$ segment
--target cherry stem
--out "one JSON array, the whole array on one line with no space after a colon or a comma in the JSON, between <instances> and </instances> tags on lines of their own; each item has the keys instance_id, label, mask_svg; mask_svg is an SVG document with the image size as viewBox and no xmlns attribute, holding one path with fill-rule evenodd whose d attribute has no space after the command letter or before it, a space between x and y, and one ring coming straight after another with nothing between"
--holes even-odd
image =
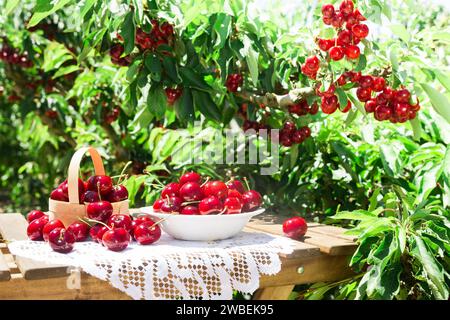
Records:
<instances>
[{"instance_id":1,"label":"cherry stem","mask_svg":"<svg viewBox=\"0 0 450 320\"><path fill-rule=\"evenodd\" d=\"M124 176L128 176L124 174L125 170L132 164L132 161L128 161L125 165L120 174L119 179L117 183L118 186L122 180L123 175Z\"/></svg>"},{"instance_id":2,"label":"cherry stem","mask_svg":"<svg viewBox=\"0 0 450 320\"><path fill-rule=\"evenodd\" d=\"M250 186L249 185L248 180L245 176L243 179L247 188L247 191L250 190Z\"/></svg>"},{"instance_id":3,"label":"cherry stem","mask_svg":"<svg viewBox=\"0 0 450 320\"><path fill-rule=\"evenodd\" d=\"M101 201L102 201L100 190L100 182L97 182L97 189L100 202Z\"/></svg>"},{"instance_id":4,"label":"cherry stem","mask_svg":"<svg viewBox=\"0 0 450 320\"><path fill-rule=\"evenodd\" d=\"M181 204L182 206L187 205L194 204L202 202L198 200L199 201L192 201L184 202Z\"/></svg>"},{"instance_id":5,"label":"cherry stem","mask_svg":"<svg viewBox=\"0 0 450 320\"><path fill-rule=\"evenodd\" d=\"M210 179L210 177L208 176L203 184L202 183L200 187L203 187Z\"/></svg>"},{"instance_id":6,"label":"cherry stem","mask_svg":"<svg viewBox=\"0 0 450 320\"><path fill-rule=\"evenodd\" d=\"M226 212L227 208L226 206L225 206L222 211L217 214L217 215L221 215Z\"/></svg>"},{"instance_id":7,"label":"cherry stem","mask_svg":"<svg viewBox=\"0 0 450 320\"><path fill-rule=\"evenodd\" d=\"M87 218L79 218L80 220L84 222L86 221L90 222L94 222L102 225L106 227L110 230L111 230L111 227L104 223L104 222L93 219Z\"/></svg>"}]
</instances>

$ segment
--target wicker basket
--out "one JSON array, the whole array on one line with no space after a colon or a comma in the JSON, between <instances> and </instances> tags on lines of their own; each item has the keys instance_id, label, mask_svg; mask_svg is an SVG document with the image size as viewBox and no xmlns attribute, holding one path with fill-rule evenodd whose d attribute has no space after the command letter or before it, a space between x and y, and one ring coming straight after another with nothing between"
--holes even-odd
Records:
<instances>
[{"instance_id":1,"label":"wicker basket","mask_svg":"<svg viewBox=\"0 0 450 320\"><path fill-rule=\"evenodd\" d=\"M69 202L66 202L49 199L49 214L50 218L61 220L65 226L69 226L73 222L78 221L78 217L86 217L86 204L79 204L78 180L81 161L86 153L89 152L91 158L94 166L95 175L105 175L105 172L101 156L95 148L91 147L84 147L75 152L70 162L68 173L68 194ZM129 199L123 201L111 203L113 207L113 214L129 214Z\"/></svg>"}]
</instances>

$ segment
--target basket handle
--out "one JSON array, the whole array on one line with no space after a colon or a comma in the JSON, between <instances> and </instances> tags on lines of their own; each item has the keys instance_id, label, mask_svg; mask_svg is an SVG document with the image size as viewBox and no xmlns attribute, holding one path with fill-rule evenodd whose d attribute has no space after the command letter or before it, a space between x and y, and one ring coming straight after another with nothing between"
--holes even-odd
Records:
<instances>
[{"instance_id":1,"label":"basket handle","mask_svg":"<svg viewBox=\"0 0 450 320\"><path fill-rule=\"evenodd\" d=\"M83 147L76 151L72 157L70 162L68 174L68 191L69 203L75 204L79 204L79 197L78 182L80 165L83 158L86 152L89 152L91 158L94 166L95 175L105 175L105 172L101 156L95 148L91 147Z\"/></svg>"}]
</instances>

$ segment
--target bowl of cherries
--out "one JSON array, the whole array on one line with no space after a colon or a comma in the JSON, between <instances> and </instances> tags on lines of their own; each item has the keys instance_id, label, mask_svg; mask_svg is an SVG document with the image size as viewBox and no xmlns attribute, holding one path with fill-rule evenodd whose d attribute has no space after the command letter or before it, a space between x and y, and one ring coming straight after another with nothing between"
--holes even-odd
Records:
<instances>
[{"instance_id":1,"label":"bowl of cherries","mask_svg":"<svg viewBox=\"0 0 450 320\"><path fill-rule=\"evenodd\" d=\"M159 199L155 201L152 207L146 207L140 210L159 220L159 224L164 231L176 239L195 241L209 241L229 238L239 233L253 216L260 214L265 210L261 207L263 200L259 192L245 188L241 181L233 178L226 182L218 180L205 179L199 174L195 172L187 172L181 176L177 182L172 182L164 186Z\"/></svg>"}]
</instances>

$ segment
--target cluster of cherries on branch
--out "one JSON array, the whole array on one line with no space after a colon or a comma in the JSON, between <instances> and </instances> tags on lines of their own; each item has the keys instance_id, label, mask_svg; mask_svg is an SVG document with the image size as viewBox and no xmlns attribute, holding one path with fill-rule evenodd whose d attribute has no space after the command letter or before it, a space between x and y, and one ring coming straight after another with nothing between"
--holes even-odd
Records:
<instances>
[{"instance_id":1,"label":"cluster of cherries on branch","mask_svg":"<svg viewBox=\"0 0 450 320\"><path fill-rule=\"evenodd\" d=\"M241 181L233 179L227 182L216 180L211 181L207 179L202 183L202 176L195 172L188 172L181 176L178 182L172 182L166 185L162 190L160 198L153 203L153 211L171 214L194 215L223 214L238 214L242 212L248 212L258 209L262 203L262 196L255 190L246 190Z\"/></svg>"},{"instance_id":2,"label":"cluster of cherries on branch","mask_svg":"<svg viewBox=\"0 0 450 320\"><path fill-rule=\"evenodd\" d=\"M382 76L366 75L351 70L345 72L324 91L320 91L321 83L316 84L315 94L321 98L321 111L326 114L332 114L338 109L345 113L351 109L351 103L348 99L345 107L340 106L338 97L335 93L337 86L341 87L349 83L353 83L353 87L357 87L356 94L358 100L365 103L365 109L367 113L373 113L376 120L381 121L388 120L394 123L402 123L414 119L420 108L418 100L415 104L411 99L411 94L405 87L395 90L387 85L386 80ZM322 5L323 22L337 29L337 37L332 39L317 39L317 44L321 50L327 52L330 59L336 61L346 58L352 60L360 58L360 50L357 44L369 35L369 27L362 23L366 18L354 6L352 0L344 0L339 6L339 11L331 4ZM316 56L309 56L301 67L302 73L312 79L316 79L317 73L320 68L320 59ZM301 115L307 114L303 108L291 106L295 111L290 113Z\"/></svg>"},{"instance_id":3,"label":"cluster of cherries on branch","mask_svg":"<svg viewBox=\"0 0 450 320\"><path fill-rule=\"evenodd\" d=\"M135 38L135 43L140 52L150 51L154 51L162 45L173 46L174 36L174 28L169 22L161 22L155 19L151 19L152 28L150 32L146 32L141 28L137 28ZM111 61L115 64L121 66L128 66L132 61L131 55L123 56L124 51L123 38L118 34L117 36L120 42L114 44L110 49ZM182 95L182 88L171 88L169 87L165 89L168 104L171 105L175 103ZM163 51L162 54L169 55L168 51Z\"/></svg>"},{"instance_id":4,"label":"cluster of cherries on branch","mask_svg":"<svg viewBox=\"0 0 450 320\"><path fill-rule=\"evenodd\" d=\"M33 67L33 63L28 57L27 51L21 54L17 49L13 48L8 45L4 44L0 50L0 60L1 60L9 64L15 65L19 66L23 68L29 68Z\"/></svg>"}]
</instances>

